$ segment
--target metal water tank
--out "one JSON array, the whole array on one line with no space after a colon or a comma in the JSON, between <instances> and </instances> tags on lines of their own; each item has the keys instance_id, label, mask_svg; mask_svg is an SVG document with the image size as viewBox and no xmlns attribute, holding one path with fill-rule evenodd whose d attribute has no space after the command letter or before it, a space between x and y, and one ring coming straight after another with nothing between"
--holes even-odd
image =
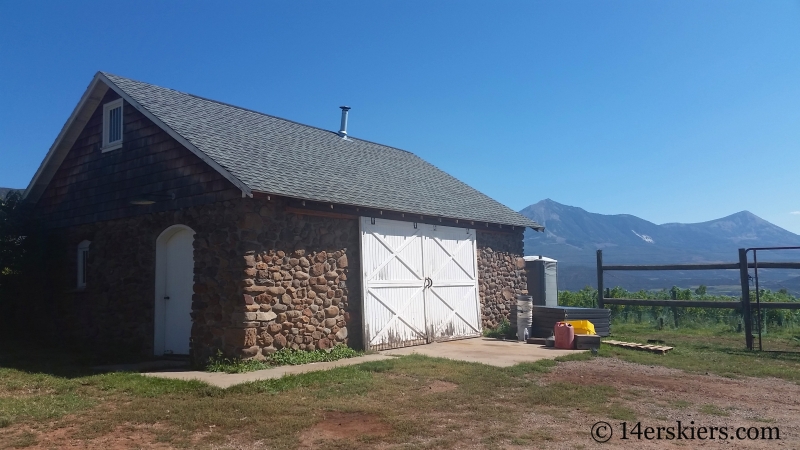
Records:
<instances>
[{"instance_id":1,"label":"metal water tank","mask_svg":"<svg viewBox=\"0 0 800 450\"><path fill-rule=\"evenodd\" d=\"M527 275L528 294L533 297L533 305L538 306L558 306L557 273L557 260L539 255L537 256L525 256Z\"/></svg>"}]
</instances>

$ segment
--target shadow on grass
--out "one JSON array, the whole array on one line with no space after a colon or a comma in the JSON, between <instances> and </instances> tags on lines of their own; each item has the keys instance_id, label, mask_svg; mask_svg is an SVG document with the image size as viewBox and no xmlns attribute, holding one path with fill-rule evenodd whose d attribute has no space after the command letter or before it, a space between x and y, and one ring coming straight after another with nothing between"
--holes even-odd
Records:
<instances>
[{"instance_id":1,"label":"shadow on grass","mask_svg":"<svg viewBox=\"0 0 800 450\"><path fill-rule=\"evenodd\" d=\"M46 374L64 378L77 378L100 373L91 367L101 364L135 363L147 360L142 355L132 351L126 351L120 348L115 354L93 352L88 350L72 347L63 343L43 343L34 341L8 338L0 338L0 368L8 368L30 373Z\"/></svg>"}]
</instances>

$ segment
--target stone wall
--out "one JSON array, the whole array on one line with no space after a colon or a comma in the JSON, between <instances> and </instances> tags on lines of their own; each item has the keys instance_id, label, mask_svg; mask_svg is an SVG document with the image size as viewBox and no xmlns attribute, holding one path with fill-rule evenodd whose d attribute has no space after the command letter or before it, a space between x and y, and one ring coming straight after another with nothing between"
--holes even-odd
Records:
<instances>
[{"instance_id":1,"label":"stone wall","mask_svg":"<svg viewBox=\"0 0 800 450\"><path fill-rule=\"evenodd\" d=\"M36 318L37 332L94 352L106 353L112 358L121 354L153 355L156 239L163 230L174 224L183 224L194 229L194 284L191 345L193 359L201 362L220 349L229 355L256 357L285 346L293 348L325 348L339 343L360 346L360 281L358 276L348 278L349 271L358 274L358 221L287 213L280 201L246 198L48 231L48 253L24 307L25 319ZM86 288L77 290L77 245L84 240L90 241Z\"/></svg>"},{"instance_id":2,"label":"stone wall","mask_svg":"<svg viewBox=\"0 0 800 450\"><path fill-rule=\"evenodd\" d=\"M30 328L94 351L150 356L153 352L156 240L160 233L171 225L182 224L194 229L194 291L192 309L191 353L195 361L201 362L221 349L228 356L261 358L284 347L307 350L331 347L339 343L362 349L361 289L358 220L289 213L281 200L256 198L230 200L182 209L59 229L53 232L50 249L25 308L25 320L33 321ZM479 283L483 327L494 327L509 316L517 294L527 293L521 230L508 233L477 231ZM76 248L82 240L91 240L86 289L76 289Z\"/></svg>"},{"instance_id":3,"label":"stone wall","mask_svg":"<svg viewBox=\"0 0 800 450\"><path fill-rule=\"evenodd\" d=\"M514 231L507 233L483 232L478 228L476 239L478 257L479 287L482 315L482 325L486 328L495 328L503 319L511 321L512 308L515 304L517 295L527 294L527 279L523 257L523 230Z\"/></svg>"},{"instance_id":4,"label":"stone wall","mask_svg":"<svg viewBox=\"0 0 800 450\"><path fill-rule=\"evenodd\" d=\"M249 238L241 243L240 300L234 306L230 326L222 333L225 352L247 358L259 359L284 347L303 350L327 349L339 344L360 347L360 284L358 265L359 232L357 219L343 219L283 213L279 206L271 202L255 201L252 210L246 213L242 225L242 234ZM197 336L206 344L217 347L218 342L208 336ZM223 330L212 330L212 335L219 334ZM351 269L355 276L349 276Z\"/></svg>"}]
</instances>

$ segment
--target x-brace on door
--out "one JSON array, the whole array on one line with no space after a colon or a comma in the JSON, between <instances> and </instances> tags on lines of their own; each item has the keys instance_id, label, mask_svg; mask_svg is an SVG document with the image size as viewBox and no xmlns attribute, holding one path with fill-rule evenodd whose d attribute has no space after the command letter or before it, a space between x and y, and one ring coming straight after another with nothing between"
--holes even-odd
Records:
<instances>
[{"instance_id":1,"label":"x-brace on door","mask_svg":"<svg viewBox=\"0 0 800 450\"><path fill-rule=\"evenodd\" d=\"M361 245L364 335L367 348L377 350L415 345L436 341L462 338L481 335L475 238L475 230L361 217Z\"/></svg>"}]
</instances>

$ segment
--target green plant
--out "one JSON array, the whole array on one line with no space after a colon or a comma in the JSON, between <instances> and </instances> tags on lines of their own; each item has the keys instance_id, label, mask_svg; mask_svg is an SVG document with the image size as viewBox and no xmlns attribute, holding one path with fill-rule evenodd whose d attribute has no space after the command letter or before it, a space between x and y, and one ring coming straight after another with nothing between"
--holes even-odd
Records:
<instances>
[{"instance_id":1,"label":"green plant","mask_svg":"<svg viewBox=\"0 0 800 450\"><path fill-rule=\"evenodd\" d=\"M671 328L692 329L713 327L719 325L723 326L732 332L742 333L743 319L740 311L726 308L672 307L628 305L616 305L612 304L605 307L611 310L613 324L635 323L644 323ZM674 286L668 290L631 292L620 287L611 288L606 296L613 298L672 300L689 300L698 295L705 301L718 301L723 302L740 301L739 297L720 295L708 295L706 286L700 286L694 291ZM800 323L800 310L776 309L768 309L762 313L762 326L771 333L784 332L791 333ZM558 302L561 306L596 307L597 295L596 289L588 287L576 292L559 291ZM762 289L758 292L761 302L799 302L798 298L793 296L785 289L775 292ZM756 291L750 291L751 300L755 305Z\"/></svg>"},{"instance_id":2,"label":"green plant","mask_svg":"<svg viewBox=\"0 0 800 450\"><path fill-rule=\"evenodd\" d=\"M222 352L218 350L215 356L210 357L204 367L205 371L212 372L239 373L261 370L283 365L298 365L319 362L325 362L354 357L362 356L364 352L354 350L340 343L329 350L318 349L313 351L295 350L288 348L284 348L266 357L264 361L250 359L246 360L239 358L225 358Z\"/></svg>"},{"instance_id":3,"label":"green plant","mask_svg":"<svg viewBox=\"0 0 800 450\"><path fill-rule=\"evenodd\" d=\"M298 365L319 362L335 361L341 359L349 358L363 355L365 352L356 351L342 344L338 344L329 350L324 350L320 349L312 351L295 350L287 348L282 349L268 356L267 359L272 365Z\"/></svg>"},{"instance_id":4,"label":"green plant","mask_svg":"<svg viewBox=\"0 0 800 450\"><path fill-rule=\"evenodd\" d=\"M267 363L255 360L243 360L240 358L225 358L220 350L218 350L215 356L210 357L205 367L205 371L212 372L241 373L265 369L271 367Z\"/></svg>"},{"instance_id":5,"label":"green plant","mask_svg":"<svg viewBox=\"0 0 800 450\"><path fill-rule=\"evenodd\" d=\"M483 334L486 337L501 339L516 339L516 333L508 320L504 318L496 328L492 329L484 329Z\"/></svg>"}]
</instances>

